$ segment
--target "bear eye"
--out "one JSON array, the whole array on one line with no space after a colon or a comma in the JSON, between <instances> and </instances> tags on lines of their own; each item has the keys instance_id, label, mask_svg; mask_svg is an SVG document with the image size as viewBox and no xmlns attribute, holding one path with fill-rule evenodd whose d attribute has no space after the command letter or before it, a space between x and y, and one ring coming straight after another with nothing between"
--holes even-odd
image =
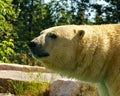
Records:
<instances>
[{"instance_id":1,"label":"bear eye","mask_svg":"<svg viewBox=\"0 0 120 96\"><path fill-rule=\"evenodd\" d=\"M49 37L53 39L56 39L57 37L57 35L55 34L49 34Z\"/></svg>"}]
</instances>

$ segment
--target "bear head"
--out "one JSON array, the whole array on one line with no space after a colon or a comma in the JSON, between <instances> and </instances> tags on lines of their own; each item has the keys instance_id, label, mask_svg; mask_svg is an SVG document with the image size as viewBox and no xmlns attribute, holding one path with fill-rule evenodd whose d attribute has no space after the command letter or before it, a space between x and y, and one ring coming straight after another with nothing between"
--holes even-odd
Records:
<instances>
[{"instance_id":1,"label":"bear head","mask_svg":"<svg viewBox=\"0 0 120 96\"><path fill-rule=\"evenodd\" d=\"M67 71L67 72L71 72L76 67L75 64L74 64L77 59L78 47L80 45L80 42L84 36L85 32L84 30L80 30L74 25L68 25L64 26L59 26L50 28L45 30L40 33L40 36L37 37L30 42L29 46L34 57L41 62L47 67L54 70L62 70L62 72ZM79 45L78 44L79 41ZM69 65L69 69L68 67Z\"/></svg>"}]
</instances>

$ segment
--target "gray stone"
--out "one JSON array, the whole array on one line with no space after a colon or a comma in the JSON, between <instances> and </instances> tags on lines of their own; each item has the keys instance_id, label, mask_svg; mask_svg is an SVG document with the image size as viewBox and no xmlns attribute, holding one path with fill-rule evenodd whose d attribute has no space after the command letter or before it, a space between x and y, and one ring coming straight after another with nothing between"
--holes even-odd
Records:
<instances>
[{"instance_id":1,"label":"gray stone","mask_svg":"<svg viewBox=\"0 0 120 96\"><path fill-rule=\"evenodd\" d=\"M96 88L93 84L83 83L77 81L73 81L69 80L68 81L62 80L58 80L52 83L54 84L51 84L50 91L50 96L98 96L98 93Z\"/></svg>"}]
</instances>

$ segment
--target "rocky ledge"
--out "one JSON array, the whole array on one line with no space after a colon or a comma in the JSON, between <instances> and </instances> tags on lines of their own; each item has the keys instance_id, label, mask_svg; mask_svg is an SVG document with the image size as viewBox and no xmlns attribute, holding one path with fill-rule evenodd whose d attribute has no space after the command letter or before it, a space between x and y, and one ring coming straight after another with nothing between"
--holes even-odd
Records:
<instances>
[{"instance_id":1,"label":"rocky ledge","mask_svg":"<svg viewBox=\"0 0 120 96\"><path fill-rule=\"evenodd\" d=\"M38 67L24 66L13 64L14 65L8 64L9 65L4 64L0 64L0 96L14 96L14 95L9 93L5 93L7 88L10 83L9 81L13 80L14 81L16 80L28 82L36 81L37 82L49 82L50 84L49 93L50 94L46 96L99 96L98 93L96 86L93 84L91 84L75 80L71 79L64 78L57 74L49 73L51 72L45 69L46 68ZM36 71L35 69L36 67Z\"/></svg>"}]
</instances>

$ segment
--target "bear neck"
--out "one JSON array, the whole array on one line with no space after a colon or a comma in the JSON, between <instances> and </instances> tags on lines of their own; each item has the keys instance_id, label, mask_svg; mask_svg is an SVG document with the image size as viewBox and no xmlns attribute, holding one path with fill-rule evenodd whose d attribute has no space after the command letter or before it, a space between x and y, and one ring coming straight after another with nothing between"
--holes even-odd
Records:
<instances>
[{"instance_id":1,"label":"bear neck","mask_svg":"<svg viewBox=\"0 0 120 96\"><path fill-rule=\"evenodd\" d=\"M77 76L79 77L76 77L82 80L93 82L98 82L103 80L103 79L107 74L107 69L108 65L107 65L111 58L112 57L107 57L109 56L110 44L109 37L105 34L107 33L104 33L100 30L96 32L95 30L87 31L87 29L85 35L79 43L78 45L77 56L75 56L79 58L77 58L75 74L79 74Z\"/></svg>"}]
</instances>

